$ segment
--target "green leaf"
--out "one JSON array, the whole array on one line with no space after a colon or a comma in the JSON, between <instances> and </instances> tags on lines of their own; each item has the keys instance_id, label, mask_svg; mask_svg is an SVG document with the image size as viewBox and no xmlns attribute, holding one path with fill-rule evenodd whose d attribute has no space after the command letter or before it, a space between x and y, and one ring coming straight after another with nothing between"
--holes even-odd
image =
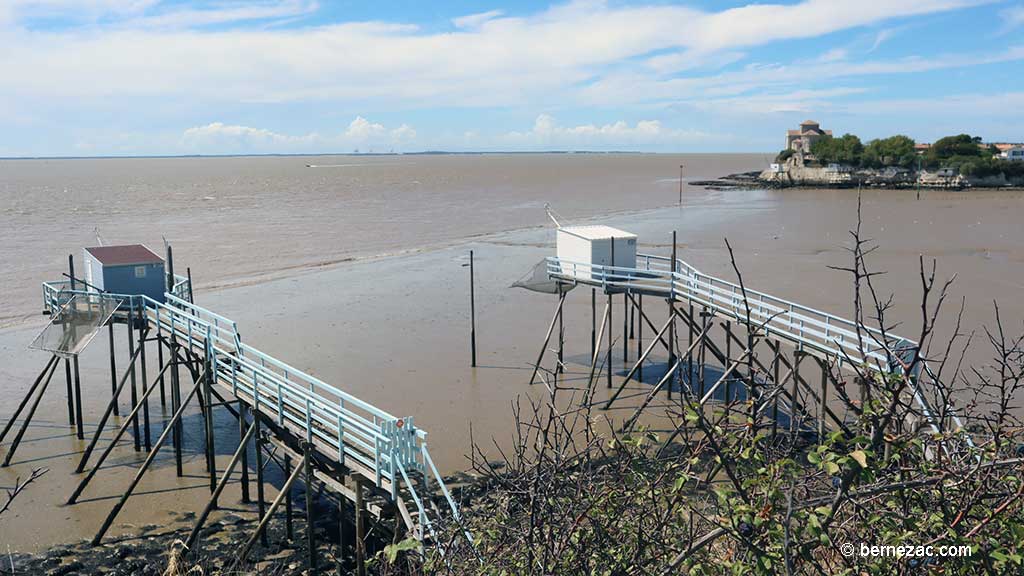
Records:
<instances>
[{"instance_id":1,"label":"green leaf","mask_svg":"<svg viewBox=\"0 0 1024 576\"><path fill-rule=\"evenodd\" d=\"M396 560L400 552L417 549L419 546L419 542L413 538L407 538L396 544L390 544L385 547L384 552L387 558L389 564L393 564Z\"/></svg>"}]
</instances>

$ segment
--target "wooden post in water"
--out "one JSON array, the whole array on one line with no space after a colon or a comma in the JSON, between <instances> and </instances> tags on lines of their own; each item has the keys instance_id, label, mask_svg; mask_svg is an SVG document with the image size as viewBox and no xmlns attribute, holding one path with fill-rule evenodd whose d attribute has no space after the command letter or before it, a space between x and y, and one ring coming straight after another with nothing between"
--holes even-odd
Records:
<instances>
[{"instance_id":1,"label":"wooden post in water","mask_svg":"<svg viewBox=\"0 0 1024 576\"><path fill-rule=\"evenodd\" d=\"M684 165L680 164L679 169L680 169L679 184L679 197L678 202L681 207L683 200L683 173Z\"/></svg>"},{"instance_id":2,"label":"wooden post in water","mask_svg":"<svg viewBox=\"0 0 1024 576\"><path fill-rule=\"evenodd\" d=\"M470 249L470 260L469 264L470 280L470 297L471 319L471 367L477 367L476 346L475 317L475 285L474 262L474 251Z\"/></svg>"},{"instance_id":3,"label":"wooden post in water","mask_svg":"<svg viewBox=\"0 0 1024 576\"><path fill-rule=\"evenodd\" d=\"M194 304L194 292L192 284L192 278L191 271L190 267L186 267L186 270L188 282L188 298L189 302Z\"/></svg>"}]
</instances>

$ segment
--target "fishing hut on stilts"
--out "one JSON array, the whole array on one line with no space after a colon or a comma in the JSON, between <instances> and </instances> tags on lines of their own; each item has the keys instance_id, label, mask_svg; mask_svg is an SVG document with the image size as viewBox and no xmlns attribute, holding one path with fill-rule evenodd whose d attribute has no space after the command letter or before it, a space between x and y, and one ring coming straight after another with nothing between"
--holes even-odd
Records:
<instances>
[{"instance_id":1,"label":"fishing hut on stilts","mask_svg":"<svg viewBox=\"0 0 1024 576\"><path fill-rule=\"evenodd\" d=\"M623 400L628 387L634 409L623 421L623 430L632 427L659 394L685 396L705 408L712 405L765 418L773 434L781 429L820 440L833 429L849 432L846 418L852 416L834 411L834 396L856 366L866 366L875 373L899 372L913 356L916 342L706 274L679 257L675 231L671 236L671 254L659 255L637 252L637 235L607 226L560 226L556 219L556 255L545 258L523 279L513 285L559 297L534 366L530 384L535 382L547 358L558 356L545 372L556 375L564 370L565 339L564 318L567 296L574 288L590 289L590 354L584 401L607 411ZM944 398L937 398L944 405L935 410L936 394L922 390L931 372L926 362L918 362L912 376L915 413L924 430L935 432L962 429L960 418ZM645 367L659 376L648 389L643 387ZM863 403L866 388L853 377ZM596 393L602 379L608 392L602 396ZM622 312L621 329L615 317L617 307ZM614 365L621 358L621 373ZM621 344L621 357L614 353Z\"/></svg>"},{"instance_id":2,"label":"fishing hut on stilts","mask_svg":"<svg viewBox=\"0 0 1024 576\"><path fill-rule=\"evenodd\" d=\"M73 506L102 471L105 462L130 429L134 451L147 454L91 541L99 545L164 446L170 441L177 476L183 476L184 413L196 404L202 417L205 463L211 495L184 542L190 553L199 552L198 536L232 475L240 476L243 503L251 503L255 475L255 504L260 520L238 555L234 565L244 564L257 542L268 546L267 526L284 503L288 539L292 537L292 489L300 479L305 485L307 564L312 570L329 568L316 556L314 485L340 508L338 571L345 556L355 557L357 573L365 573L367 523L392 524L395 538L409 535L430 546L442 522L459 522L459 512L428 451L425 431L416 427L413 416L397 417L245 343L235 321L195 304L190 271L184 276L175 274L172 248L168 244L164 259L142 245L87 248L84 253L85 275L76 274L72 255L63 280L42 283L43 310L52 318L30 347L49 352L50 357L0 435L1 442L20 420L16 434L2 461L9 465L55 373L64 366L69 422L84 441L83 393L106 395L105 385L82 386L78 357L105 327L110 341L110 398L77 465L78 480L66 503ZM226 465L216 459L215 409L222 408L238 421L239 443ZM286 478L276 497L268 503L264 491L264 470L271 460L280 466ZM117 366L115 349L119 338L127 346L128 365ZM157 427L149 404L156 401L159 390L160 414L171 414ZM118 405L128 387L131 409L124 415ZM356 534L345 528L351 506ZM97 450L101 438L114 434L102 452ZM124 416L116 429L108 425L112 416ZM115 326L123 326L124 339L115 337ZM254 445L255 462L249 462L250 444Z\"/></svg>"}]
</instances>

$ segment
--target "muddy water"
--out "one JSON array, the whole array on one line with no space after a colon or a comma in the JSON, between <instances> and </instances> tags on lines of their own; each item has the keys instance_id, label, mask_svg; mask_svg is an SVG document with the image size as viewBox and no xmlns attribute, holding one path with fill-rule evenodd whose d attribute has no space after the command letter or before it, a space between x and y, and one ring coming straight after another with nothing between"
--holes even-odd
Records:
<instances>
[{"instance_id":1,"label":"muddy water","mask_svg":"<svg viewBox=\"0 0 1024 576\"><path fill-rule=\"evenodd\" d=\"M685 162L694 176L758 168L761 157L589 156L415 157L415 164L370 166L305 168L304 163L328 164L323 158L300 159L301 168L282 168L294 158L179 160L189 175L166 172L195 184L166 189L178 210L120 207L139 221L113 231L105 223L99 231L109 243L142 240L159 246L161 229L174 242L177 265L191 265L199 287L196 301L238 321L244 340L390 411L413 416L426 432L433 456L446 472L466 468L470 433L479 442L504 441L511 432L511 402L532 390L525 384L555 304L554 298L507 287L541 258L552 253L554 237L541 208L547 200L571 223L602 222L639 233L641 250L668 254L672 229L679 230L680 256L705 272L732 278L723 238L729 237L748 286L843 315L851 313L849 277L828 267L846 265L847 230L856 223L857 191L706 191L686 188L683 206L660 207L676 202L678 165ZM918 202L912 192L867 191L863 194L864 232L879 245L870 262L888 273L879 280L881 289L898 293L892 317L904 322L898 331L914 338L918 317L918 255L938 258L939 276L958 275L950 301L968 298L964 329L978 329L991 318L991 299L1000 300L1007 324L1020 329L1024 308L1017 299L1024 280L1024 232L1018 222L1024 202L1018 193L928 192ZM58 374L11 468L0 470L0 482L6 487L38 465L52 469L0 519L0 542L14 550L30 550L91 535L130 479L139 458L128 445L115 451L116 462L102 473L83 504L61 507L72 487L74 458L84 447L67 428L62 376ZM57 275L62 255L92 241L92 228L117 216L103 213L100 196L83 203L86 225L64 229L35 211L20 224L27 203L19 195L16 210L6 209L3 218L19 224L41 247L3 251L4 264L21 280L5 279L3 316L19 318L35 311L36 281ZM177 509L200 510L207 491L201 460L201 426L192 426L186 478L176 480L168 450L119 518L111 534L131 533L143 524L164 522ZM38 328L37 321L0 331L0 393L9 414L46 357L23 349ZM117 187L158 194L144 183L157 160L110 161L117 171L62 165L51 178L18 165L19 181L51 186L68 172L95 173L94 193ZM590 293L579 289L569 294L566 311L568 386L585 381L590 329ZM99 338L82 357L87 422L95 424L111 386L104 338ZM469 368L467 253L476 253L479 368ZM658 373L652 368L609 416L625 416ZM227 414L219 415L218 452L228 451L236 426ZM422 181L428 172L436 189L421 197L403 178ZM327 192L304 179L364 182ZM319 266L315 263L418 248L415 252ZM247 194L248 200L204 211L202 204ZM277 173L305 185L267 190ZM377 188L363 186L372 168L388 175ZM208 249L186 234L191 231L217 245ZM251 191L221 195L219 186ZM352 168L362 171L358 177L340 176ZM234 485L225 503L238 501ZM620 301L614 323L621 327Z\"/></svg>"}]
</instances>

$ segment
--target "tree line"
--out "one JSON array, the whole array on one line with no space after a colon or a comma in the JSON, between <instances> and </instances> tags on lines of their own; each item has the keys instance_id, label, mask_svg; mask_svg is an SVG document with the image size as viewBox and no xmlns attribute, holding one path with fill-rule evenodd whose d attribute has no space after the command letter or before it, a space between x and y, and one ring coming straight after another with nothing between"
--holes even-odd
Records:
<instances>
[{"instance_id":1,"label":"tree line","mask_svg":"<svg viewBox=\"0 0 1024 576\"><path fill-rule=\"evenodd\" d=\"M812 143L811 152L822 165L834 163L852 167L880 169L890 167L933 170L942 169L953 169L965 176L983 177L1003 174L1008 177L1024 177L1024 163L1016 163L1000 158L998 149L992 145L984 145L981 137L962 134L941 138L920 154L916 151L914 139L901 135L871 140L865 145L857 135L845 134L840 137L825 136ZM792 150L784 150L778 157L778 161L784 161L794 154Z\"/></svg>"}]
</instances>

